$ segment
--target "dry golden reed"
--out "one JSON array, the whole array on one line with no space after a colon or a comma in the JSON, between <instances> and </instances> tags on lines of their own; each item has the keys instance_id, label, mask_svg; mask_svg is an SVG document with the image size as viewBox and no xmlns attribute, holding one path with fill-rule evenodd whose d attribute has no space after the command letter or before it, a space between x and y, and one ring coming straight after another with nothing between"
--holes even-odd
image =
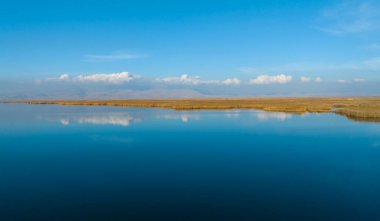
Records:
<instances>
[{"instance_id":1,"label":"dry golden reed","mask_svg":"<svg viewBox=\"0 0 380 221\"><path fill-rule=\"evenodd\" d=\"M372 121L376 122L380 121L380 97L354 97L352 98L218 98L196 99L139 99L117 100L39 100L17 101L4 101L1 103L16 103L39 104L77 105L112 106L132 107L153 108L171 108L176 110L223 109L253 109L276 112L282 112L299 114L308 113L336 113L347 117L354 120L365 121Z\"/></svg>"}]
</instances>

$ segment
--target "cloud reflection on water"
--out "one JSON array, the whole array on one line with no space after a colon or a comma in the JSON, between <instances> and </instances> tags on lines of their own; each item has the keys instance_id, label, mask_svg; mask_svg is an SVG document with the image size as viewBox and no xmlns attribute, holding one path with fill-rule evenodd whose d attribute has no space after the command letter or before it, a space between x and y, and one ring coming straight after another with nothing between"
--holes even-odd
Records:
<instances>
[{"instance_id":1,"label":"cloud reflection on water","mask_svg":"<svg viewBox=\"0 0 380 221\"><path fill-rule=\"evenodd\" d=\"M158 115L157 117L158 119L173 120L179 120L185 123L189 122L189 120L200 120L200 116L198 114L180 113L173 113L171 114Z\"/></svg>"},{"instance_id":2,"label":"cloud reflection on water","mask_svg":"<svg viewBox=\"0 0 380 221\"><path fill-rule=\"evenodd\" d=\"M241 110L227 110L229 111L224 111L226 112L225 117L228 118L232 119L239 118L240 116L240 114Z\"/></svg>"},{"instance_id":3,"label":"cloud reflection on water","mask_svg":"<svg viewBox=\"0 0 380 221\"><path fill-rule=\"evenodd\" d=\"M103 125L109 125L122 126L126 127L128 126L133 122L139 121L139 118L133 117L128 113L114 113L110 112L112 113L96 114L87 114L72 116L65 116L60 118L59 120L62 125L69 125L72 123L86 124Z\"/></svg>"},{"instance_id":4,"label":"cloud reflection on water","mask_svg":"<svg viewBox=\"0 0 380 221\"><path fill-rule=\"evenodd\" d=\"M284 121L292 118L292 115L290 114L285 113L281 112L273 112L257 111L255 114L258 120L262 121L275 120L280 121Z\"/></svg>"},{"instance_id":5,"label":"cloud reflection on water","mask_svg":"<svg viewBox=\"0 0 380 221\"><path fill-rule=\"evenodd\" d=\"M149 111L131 110L127 112L121 112L77 113L61 115L54 119L49 119L47 120L59 121L61 125L80 124L105 125L110 125L127 127L134 123L135 123L151 119L168 120L177 120L184 123L201 120L201 117L202 114L196 111L193 112L191 111L184 112L180 111ZM241 117L241 115L248 114L255 117L254 118L259 121L268 121L270 120L283 121L291 119L294 116L291 114L279 112L274 112L238 110L229 110L221 113L225 118L232 119L237 119ZM205 115L202 117L206 117L210 115Z\"/></svg>"},{"instance_id":6,"label":"cloud reflection on water","mask_svg":"<svg viewBox=\"0 0 380 221\"><path fill-rule=\"evenodd\" d=\"M70 120L67 118L61 118L60 121L61 124L64 125L69 125L70 124Z\"/></svg>"},{"instance_id":7,"label":"cloud reflection on water","mask_svg":"<svg viewBox=\"0 0 380 221\"><path fill-rule=\"evenodd\" d=\"M107 125L111 125L128 126L135 120L134 118L128 115L126 116L118 116L106 115L104 116L93 116L81 117L76 119L78 123L83 124L90 124Z\"/></svg>"},{"instance_id":8,"label":"cloud reflection on water","mask_svg":"<svg viewBox=\"0 0 380 221\"><path fill-rule=\"evenodd\" d=\"M184 123L194 120L200 120L200 115L192 113L175 112L169 113L157 113L153 112L147 113L143 113L136 111L132 111L130 112L115 112L92 114L85 113L83 114L79 114L77 113L70 116L62 116L58 119L61 124L66 126L74 123L81 124L106 125L122 126L125 127L129 126L133 123L139 122L143 120L150 119L178 120Z\"/></svg>"}]
</instances>

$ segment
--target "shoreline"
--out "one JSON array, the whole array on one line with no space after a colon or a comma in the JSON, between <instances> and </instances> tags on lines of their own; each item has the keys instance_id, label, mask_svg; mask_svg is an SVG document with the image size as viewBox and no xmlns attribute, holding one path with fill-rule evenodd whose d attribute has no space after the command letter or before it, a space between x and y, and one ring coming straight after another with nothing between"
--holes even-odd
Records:
<instances>
[{"instance_id":1,"label":"shoreline","mask_svg":"<svg viewBox=\"0 0 380 221\"><path fill-rule=\"evenodd\" d=\"M357 121L380 122L380 97L350 97L296 98L287 98L220 98L176 99L122 99L115 100L111 99L107 100L36 100L0 101L0 103L40 104L39 105L46 104L88 106L106 106L129 107L152 108L168 108L176 110L217 110L240 109L252 109L273 112L281 112L294 114L315 113L335 113L346 117L349 119Z\"/></svg>"}]
</instances>

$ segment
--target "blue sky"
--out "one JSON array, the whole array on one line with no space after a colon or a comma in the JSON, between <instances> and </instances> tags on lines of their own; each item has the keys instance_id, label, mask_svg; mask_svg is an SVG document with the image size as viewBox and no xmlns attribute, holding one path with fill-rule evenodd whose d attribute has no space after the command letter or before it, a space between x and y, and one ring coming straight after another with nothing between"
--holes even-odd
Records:
<instances>
[{"instance_id":1,"label":"blue sky","mask_svg":"<svg viewBox=\"0 0 380 221\"><path fill-rule=\"evenodd\" d=\"M65 83L67 88L85 88L90 83L103 83L131 90L138 88L174 87L198 92L224 86L242 87L240 95L244 95L244 87L254 87L268 91L273 90L274 95L282 95L279 89L287 86L289 91L297 87L307 91L311 84L319 84L321 88L334 85L349 84L353 91L357 86L352 84L377 84L380 80L380 2L373 0L354 1L328 0L309 1L299 0L254 0L214 1L208 0L176 1L172 0L106 1L19 1L0 1L0 79L4 82L10 81L18 83L28 81L31 87L45 87L49 84ZM362 85L363 94L379 95L380 91L365 91L367 87ZM121 82L109 80L114 77ZM339 90L333 93L339 96Z\"/></svg>"}]
</instances>

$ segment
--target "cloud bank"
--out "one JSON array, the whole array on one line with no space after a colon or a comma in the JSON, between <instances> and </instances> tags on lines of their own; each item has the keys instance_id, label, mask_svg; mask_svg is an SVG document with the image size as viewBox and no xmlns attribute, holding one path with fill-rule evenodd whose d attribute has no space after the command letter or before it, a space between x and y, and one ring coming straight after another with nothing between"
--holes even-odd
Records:
<instances>
[{"instance_id":1,"label":"cloud bank","mask_svg":"<svg viewBox=\"0 0 380 221\"><path fill-rule=\"evenodd\" d=\"M173 77L157 78L156 81L159 82L167 83L172 84L182 84L197 85L205 83L209 83L206 81L202 81L199 76L194 76L192 77L186 74L184 74L178 77Z\"/></svg>"},{"instance_id":2,"label":"cloud bank","mask_svg":"<svg viewBox=\"0 0 380 221\"><path fill-rule=\"evenodd\" d=\"M172 84L194 85L210 84L217 85L228 85L226 86L234 85L238 85L242 82L237 78L228 78L222 81L220 80L202 80L200 76L190 76L186 74L184 74L178 77L170 77L160 78L156 78L155 82L161 83Z\"/></svg>"},{"instance_id":3,"label":"cloud bank","mask_svg":"<svg viewBox=\"0 0 380 221\"><path fill-rule=\"evenodd\" d=\"M120 73L100 74L79 75L78 76L71 78L69 74L63 74L61 75L57 78L49 78L48 81L61 81L80 82L87 83L85 82L96 83L119 84L125 83L139 78L139 76L137 75L132 75L128 72L118 72Z\"/></svg>"},{"instance_id":4,"label":"cloud bank","mask_svg":"<svg viewBox=\"0 0 380 221\"><path fill-rule=\"evenodd\" d=\"M300 78L301 82L305 82L306 83L311 81L311 78L309 77L301 76Z\"/></svg>"},{"instance_id":5,"label":"cloud bank","mask_svg":"<svg viewBox=\"0 0 380 221\"><path fill-rule=\"evenodd\" d=\"M238 85L242 82L238 79L236 78L229 78L225 80L222 82L222 83L226 85Z\"/></svg>"},{"instance_id":6,"label":"cloud bank","mask_svg":"<svg viewBox=\"0 0 380 221\"><path fill-rule=\"evenodd\" d=\"M191 76L184 74L178 77L168 77L152 79L146 78L145 77L144 82L150 84L151 86L156 85L172 85L205 86L209 85L220 86L237 86L283 84L291 83L293 81L294 77L290 75L286 75L282 74L278 75L259 75L255 78L244 82L237 78L228 78L224 80L202 80L200 76ZM119 85L140 79L142 79L142 77L138 75L133 75L125 71L125 72L94 74L83 74L72 77L66 73L54 78L49 78L42 81L38 81L39 83L44 82L56 82L79 83L95 83ZM321 77L316 77L314 78L306 76L301 76L298 82L304 83L308 83L312 82L319 83L323 82ZM358 77L353 79L341 79L334 81L337 83L364 83L367 81L363 78Z\"/></svg>"},{"instance_id":7,"label":"cloud bank","mask_svg":"<svg viewBox=\"0 0 380 221\"><path fill-rule=\"evenodd\" d=\"M272 76L266 75L261 75L255 78L256 79L252 79L248 82L251 84L271 84L275 83L284 84L289 83L292 81L293 77L291 76L287 76L283 74L279 75Z\"/></svg>"}]
</instances>

